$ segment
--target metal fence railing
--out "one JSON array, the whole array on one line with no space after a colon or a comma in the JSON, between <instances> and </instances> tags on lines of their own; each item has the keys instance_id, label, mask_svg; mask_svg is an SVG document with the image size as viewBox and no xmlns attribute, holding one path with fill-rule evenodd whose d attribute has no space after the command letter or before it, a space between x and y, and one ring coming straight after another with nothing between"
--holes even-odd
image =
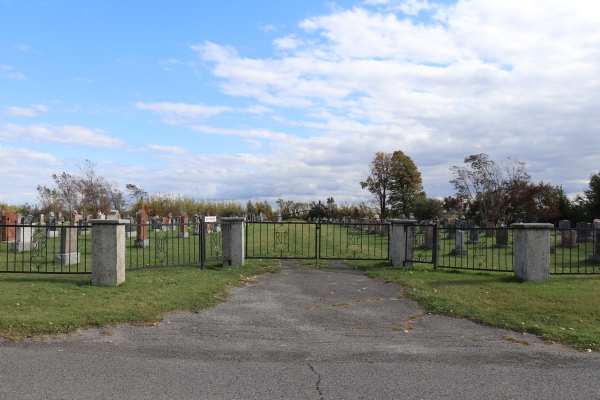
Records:
<instances>
[{"instance_id":1,"label":"metal fence railing","mask_svg":"<svg viewBox=\"0 0 600 400\"><path fill-rule=\"evenodd\" d=\"M513 260L514 250L513 229L507 228L489 228L469 227L467 228L446 228L440 229L438 251L437 267L446 268L512 272L514 268Z\"/></svg>"},{"instance_id":2,"label":"metal fence railing","mask_svg":"<svg viewBox=\"0 0 600 400\"><path fill-rule=\"evenodd\" d=\"M0 272L17 273L81 274L91 273L91 236L87 235L88 224L72 225L65 223L61 223L57 225L31 224L8 224L0 225L1 234L0 249Z\"/></svg>"},{"instance_id":3,"label":"metal fence railing","mask_svg":"<svg viewBox=\"0 0 600 400\"><path fill-rule=\"evenodd\" d=\"M245 253L246 258L310 259L329 259L362 260L366 259L389 260L389 245L388 240L389 224L357 221L350 223L338 222L332 223L284 221L286 222L246 222Z\"/></svg>"},{"instance_id":4,"label":"metal fence railing","mask_svg":"<svg viewBox=\"0 0 600 400\"><path fill-rule=\"evenodd\" d=\"M551 229L551 241L550 274L600 274L600 230L576 228L576 229L556 229Z\"/></svg>"},{"instance_id":5,"label":"metal fence railing","mask_svg":"<svg viewBox=\"0 0 600 400\"><path fill-rule=\"evenodd\" d=\"M154 223L146 224L126 224L126 269L131 270L172 266L201 265L203 269L206 262L221 262L223 258L222 241L222 223L189 222L185 223L159 224Z\"/></svg>"}]
</instances>

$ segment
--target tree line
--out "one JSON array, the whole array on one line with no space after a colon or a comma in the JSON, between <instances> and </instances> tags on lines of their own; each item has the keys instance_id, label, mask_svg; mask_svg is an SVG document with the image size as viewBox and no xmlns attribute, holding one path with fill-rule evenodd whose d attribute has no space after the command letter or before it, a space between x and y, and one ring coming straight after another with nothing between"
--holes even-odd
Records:
<instances>
[{"instance_id":1,"label":"tree line","mask_svg":"<svg viewBox=\"0 0 600 400\"><path fill-rule=\"evenodd\" d=\"M370 164L367 179L360 182L360 186L373 194L373 201L377 203L382 215L392 217L407 216L412 212L417 219L432 219L463 216L479 221L512 222L518 219L529 221L534 219L540 222L553 222L560 218L578 221L590 221L595 218L600 218L600 172L592 173L590 177L589 188L573 199L568 198L561 186L553 186L545 182L534 183L526 171L524 162L510 158L497 162L484 153L472 155L465 158L462 166L454 166L450 168L453 178L450 182L456 190L455 194L441 199L427 197L422 185L421 175L411 158L399 150L392 153L377 152Z\"/></svg>"},{"instance_id":2,"label":"tree line","mask_svg":"<svg viewBox=\"0 0 600 400\"><path fill-rule=\"evenodd\" d=\"M400 150L392 153L377 152L369 166L367 176L359 185L373 195L371 202L337 204L331 195L320 207L318 202L295 202L291 200L277 199L275 208L267 201L256 201L248 200L245 206L235 201L222 201L200 200L187 196L159 193L150 194L135 184L127 184L123 192L117 185L98 174L95 163L89 160L79 167L80 174L52 174L54 184L49 187L42 185L37 186L39 206L33 206L27 203L20 206L0 204L0 208L34 214L54 212L70 213L76 211L84 215L96 216L99 211L106 214L112 209L118 209L124 215L134 215L139 209L144 209L148 215L187 214L230 216L241 216L245 214L260 214L269 219L279 214L285 219L296 217L361 218L370 217L395 218L412 214L419 219L449 218L462 216L480 221L504 221L509 224L519 218L529 221L534 218L541 222L554 222L559 219L568 219L574 221L590 221L595 218L600 218L600 172L590 174L589 189L573 198L568 197L561 186L553 186L545 182L534 183L527 172L525 162L509 158L497 162L484 153L471 155L464 159L463 165L450 167L454 179L450 181L456 190L454 194L441 199L428 197L423 188L421 174L412 159Z\"/></svg>"}]
</instances>

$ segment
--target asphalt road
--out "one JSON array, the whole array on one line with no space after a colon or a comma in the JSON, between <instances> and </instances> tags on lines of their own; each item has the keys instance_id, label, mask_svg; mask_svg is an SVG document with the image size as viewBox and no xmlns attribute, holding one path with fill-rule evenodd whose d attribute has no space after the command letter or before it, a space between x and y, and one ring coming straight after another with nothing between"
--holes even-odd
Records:
<instances>
[{"instance_id":1,"label":"asphalt road","mask_svg":"<svg viewBox=\"0 0 600 400\"><path fill-rule=\"evenodd\" d=\"M197 314L177 313L167 315L163 323L149 328L126 326L114 328L114 335L103 336L100 330L89 330L58 338L34 342L0 343L0 399L358 399L529 398L533 399L600 398L600 354L583 353L557 345L546 345L534 336L481 326L466 320L427 315L415 302L398 298L403 290L400 286L365 277L359 270L340 265L326 266L332 271L314 270L284 261L282 273L256 277L259 283L233 290L234 296L227 302ZM528 341L526 345L503 339L507 334Z\"/></svg>"}]
</instances>

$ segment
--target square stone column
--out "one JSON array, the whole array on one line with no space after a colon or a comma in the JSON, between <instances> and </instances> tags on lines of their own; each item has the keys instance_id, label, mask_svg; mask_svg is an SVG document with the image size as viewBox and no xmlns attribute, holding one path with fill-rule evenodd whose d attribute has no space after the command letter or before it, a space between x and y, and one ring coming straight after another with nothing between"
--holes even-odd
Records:
<instances>
[{"instance_id":1,"label":"square stone column","mask_svg":"<svg viewBox=\"0 0 600 400\"><path fill-rule=\"evenodd\" d=\"M244 238L244 218L240 217L233 217L231 218L221 218L222 240L223 263L223 267L236 267L244 265L245 250L244 247L245 243Z\"/></svg>"},{"instance_id":2,"label":"square stone column","mask_svg":"<svg viewBox=\"0 0 600 400\"><path fill-rule=\"evenodd\" d=\"M92 225L92 285L99 286L116 286L125 281L125 226L130 221L121 219L111 220L100 219L90 221Z\"/></svg>"},{"instance_id":3,"label":"square stone column","mask_svg":"<svg viewBox=\"0 0 600 400\"><path fill-rule=\"evenodd\" d=\"M390 260L393 266L411 266L413 262L405 260L412 260L413 254L415 229L414 225L417 221L413 219L390 219L391 229L389 243Z\"/></svg>"},{"instance_id":4,"label":"square stone column","mask_svg":"<svg viewBox=\"0 0 600 400\"><path fill-rule=\"evenodd\" d=\"M536 223L516 223L510 225L514 230L514 276L524 281L536 281L549 280L550 274L550 229L553 228L553 224Z\"/></svg>"}]
</instances>

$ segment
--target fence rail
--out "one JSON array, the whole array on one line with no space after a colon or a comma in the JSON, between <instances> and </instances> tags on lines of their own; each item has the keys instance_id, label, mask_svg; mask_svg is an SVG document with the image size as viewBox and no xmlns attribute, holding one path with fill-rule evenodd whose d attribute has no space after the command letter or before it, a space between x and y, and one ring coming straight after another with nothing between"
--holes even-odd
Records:
<instances>
[{"instance_id":1,"label":"fence rail","mask_svg":"<svg viewBox=\"0 0 600 400\"><path fill-rule=\"evenodd\" d=\"M288 221L284 222L246 222L246 258L311 259L331 259L360 260L364 259L389 260L389 245L388 240L389 224L373 223L366 222L346 223L312 223Z\"/></svg>"},{"instance_id":2,"label":"fence rail","mask_svg":"<svg viewBox=\"0 0 600 400\"><path fill-rule=\"evenodd\" d=\"M13 273L78 274L91 274L91 237L83 233L82 226L72 226L68 224L49 225L35 224L6 224L0 225L2 241L0 243L0 272Z\"/></svg>"},{"instance_id":3,"label":"fence rail","mask_svg":"<svg viewBox=\"0 0 600 400\"><path fill-rule=\"evenodd\" d=\"M512 272L514 268L513 260L514 252L513 229L507 228L444 228L439 230L438 241L438 254L437 267L444 268Z\"/></svg>"},{"instance_id":4,"label":"fence rail","mask_svg":"<svg viewBox=\"0 0 600 400\"><path fill-rule=\"evenodd\" d=\"M565 230L566 229L551 229L551 241L550 274L600 274L600 230L578 228Z\"/></svg>"}]
</instances>

